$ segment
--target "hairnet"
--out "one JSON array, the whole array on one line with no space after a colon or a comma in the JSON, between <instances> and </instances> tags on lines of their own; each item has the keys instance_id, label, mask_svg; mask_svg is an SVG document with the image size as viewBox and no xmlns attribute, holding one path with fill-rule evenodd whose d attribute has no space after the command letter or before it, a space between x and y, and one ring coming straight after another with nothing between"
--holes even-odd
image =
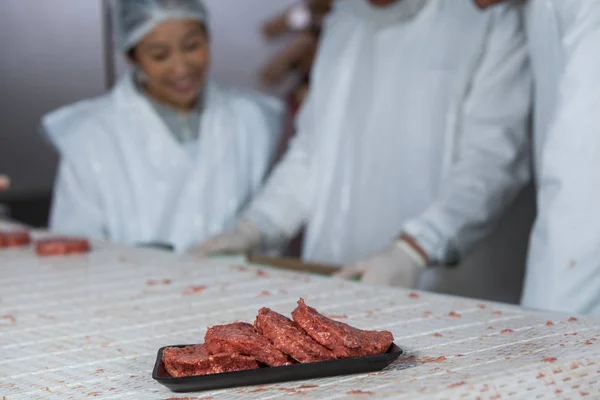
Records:
<instances>
[{"instance_id":1,"label":"hairnet","mask_svg":"<svg viewBox=\"0 0 600 400\"><path fill-rule=\"evenodd\" d=\"M117 0L115 12L115 38L117 46L122 52L126 52L137 45L140 41L161 23L168 20L178 19L183 20L195 20L207 25L208 14L206 8L201 0Z\"/></svg>"}]
</instances>

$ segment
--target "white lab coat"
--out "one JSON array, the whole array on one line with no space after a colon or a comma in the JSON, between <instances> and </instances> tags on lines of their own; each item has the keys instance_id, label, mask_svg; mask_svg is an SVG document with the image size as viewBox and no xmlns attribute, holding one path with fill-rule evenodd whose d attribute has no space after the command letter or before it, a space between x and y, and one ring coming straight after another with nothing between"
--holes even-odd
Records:
<instances>
[{"instance_id":1,"label":"white lab coat","mask_svg":"<svg viewBox=\"0 0 600 400\"><path fill-rule=\"evenodd\" d=\"M193 144L194 148L186 148L176 141L147 99L136 90L130 73L107 95L65 107L44 117L42 125L61 155L51 214L50 229L57 232L105 238L127 244L157 242L170 244L182 252L203 240L235 225L238 215L260 186L275 155L283 116L283 108L279 101L260 95L241 92L208 81L205 92L205 103L200 124L200 139Z\"/></svg>"},{"instance_id":2,"label":"white lab coat","mask_svg":"<svg viewBox=\"0 0 600 400\"><path fill-rule=\"evenodd\" d=\"M522 303L526 307L576 313L600 315L600 52L600 2L596 0L529 0L526 22L536 89L535 130L535 153L538 194L538 214L531 239L526 278Z\"/></svg>"},{"instance_id":3,"label":"white lab coat","mask_svg":"<svg viewBox=\"0 0 600 400\"><path fill-rule=\"evenodd\" d=\"M491 228L495 219L514 198L529 177L527 123L530 100L530 77L527 69L525 40L519 12L511 6L500 6L489 12L481 12L469 1L443 0L400 1L384 9L377 9L364 0L344 0L336 3L324 34L311 80L311 92L298 120L298 133L291 147L246 215L260 225L267 221L287 236L292 236L303 222L307 222L303 255L304 259L343 265L358 260L388 245L403 227L420 240L430 254L441 261L448 261L458 252L465 252Z\"/></svg>"}]
</instances>

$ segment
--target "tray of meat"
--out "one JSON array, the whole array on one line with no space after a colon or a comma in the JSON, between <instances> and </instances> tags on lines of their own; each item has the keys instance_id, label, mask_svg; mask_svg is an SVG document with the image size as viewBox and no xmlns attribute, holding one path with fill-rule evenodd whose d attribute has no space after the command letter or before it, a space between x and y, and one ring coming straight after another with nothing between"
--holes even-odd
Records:
<instances>
[{"instance_id":1,"label":"tray of meat","mask_svg":"<svg viewBox=\"0 0 600 400\"><path fill-rule=\"evenodd\" d=\"M36 254L41 257L52 256L60 256L86 253L90 251L90 242L86 239L80 238L58 237L53 238L48 238L37 241L35 246Z\"/></svg>"},{"instance_id":2,"label":"tray of meat","mask_svg":"<svg viewBox=\"0 0 600 400\"><path fill-rule=\"evenodd\" d=\"M291 319L267 308L260 309L253 325L242 321L208 328L203 343L197 344L166 346L159 349L152 376L155 380L175 392L190 392L302 380L380 371L390 365L402 354L402 350L394 344L392 332L362 330L324 316L300 299Z\"/></svg>"},{"instance_id":3,"label":"tray of meat","mask_svg":"<svg viewBox=\"0 0 600 400\"><path fill-rule=\"evenodd\" d=\"M30 245L31 241L31 237L28 231L0 231L0 248L5 248L24 247Z\"/></svg>"}]
</instances>

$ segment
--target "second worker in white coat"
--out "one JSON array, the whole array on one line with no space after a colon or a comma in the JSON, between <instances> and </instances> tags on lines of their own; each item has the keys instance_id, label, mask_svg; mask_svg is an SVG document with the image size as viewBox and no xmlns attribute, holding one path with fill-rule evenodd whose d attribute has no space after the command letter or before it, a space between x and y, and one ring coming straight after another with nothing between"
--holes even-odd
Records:
<instances>
[{"instance_id":1,"label":"second worker in white coat","mask_svg":"<svg viewBox=\"0 0 600 400\"><path fill-rule=\"evenodd\" d=\"M458 262L489 231L529 178L527 125L530 106L530 76L527 64L526 45L519 12L514 6L504 5L484 14L470 1L442 0L345 0L337 2L327 25L312 75L310 93L298 119L297 136L264 188L245 213L245 218L233 232L215 237L199 246L203 253L241 252L292 237L305 222L306 228L303 256L305 260L345 265L359 261L389 246L368 262L372 267L367 273L360 264L344 269L343 276L365 273L364 282L413 286L424 264L449 264Z\"/></svg>"},{"instance_id":2,"label":"second worker in white coat","mask_svg":"<svg viewBox=\"0 0 600 400\"><path fill-rule=\"evenodd\" d=\"M535 84L534 152L538 213L531 237L522 303L525 307L571 313L600 315L600 213L598 207L600 200L600 3L596 0L526 0L525 5L525 20ZM475 0L483 8L505 0Z\"/></svg>"}]
</instances>

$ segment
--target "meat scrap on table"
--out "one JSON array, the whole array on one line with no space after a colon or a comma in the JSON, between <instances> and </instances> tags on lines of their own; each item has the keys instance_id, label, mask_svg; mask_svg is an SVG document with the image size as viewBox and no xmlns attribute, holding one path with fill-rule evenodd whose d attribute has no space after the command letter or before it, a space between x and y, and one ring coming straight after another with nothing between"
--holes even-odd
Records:
<instances>
[{"instance_id":1,"label":"meat scrap on table","mask_svg":"<svg viewBox=\"0 0 600 400\"><path fill-rule=\"evenodd\" d=\"M31 237L28 231L0 231L0 248L11 248L28 246L31 242Z\"/></svg>"},{"instance_id":2,"label":"meat scrap on table","mask_svg":"<svg viewBox=\"0 0 600 400\"><path fill-rule=\"evenodd\" d=\"M90 244L87 239L79 238L55 237L57 238L50 238L37 241L35 246L37 255L42 257L49 256L57 256L86 253L90 251Z\"/></svg>"}]
</instances>

